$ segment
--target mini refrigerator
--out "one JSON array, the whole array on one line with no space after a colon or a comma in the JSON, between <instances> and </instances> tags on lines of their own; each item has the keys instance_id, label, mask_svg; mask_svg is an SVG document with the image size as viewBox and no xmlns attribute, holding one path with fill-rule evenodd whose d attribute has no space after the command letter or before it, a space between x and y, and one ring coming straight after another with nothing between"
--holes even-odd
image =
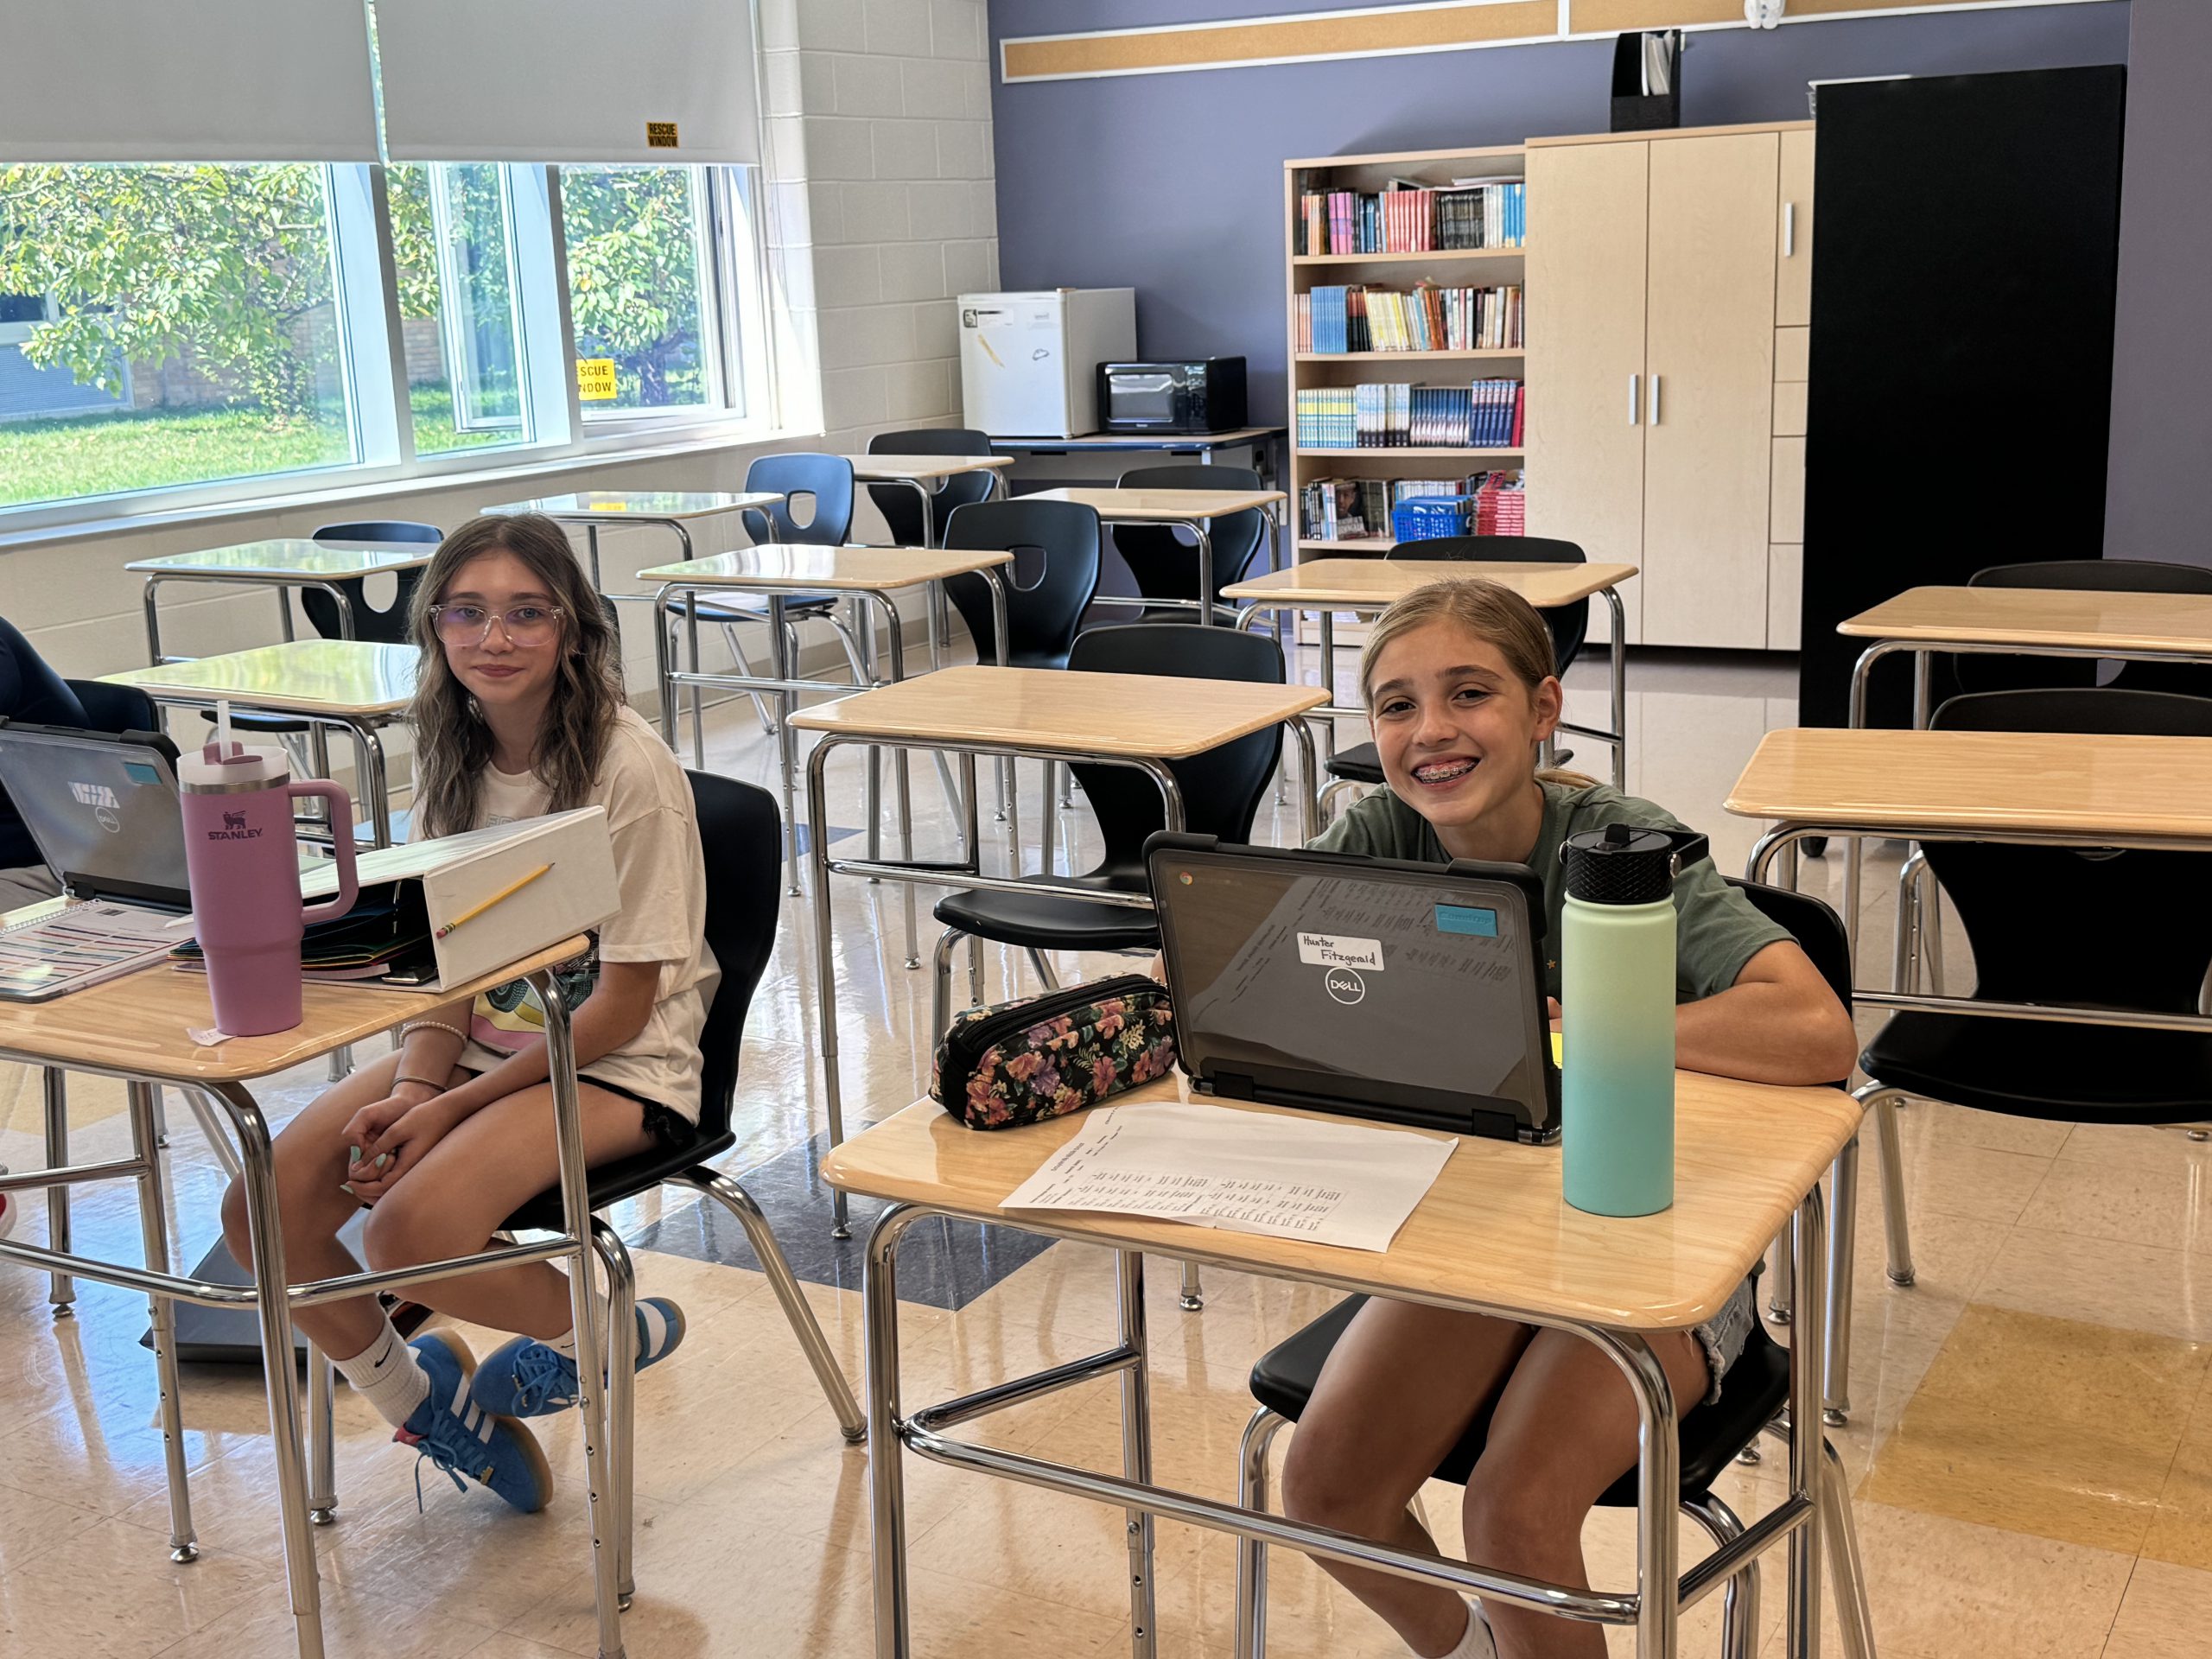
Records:
<instances>
[{"instance_id":1,"label":"mini refrigerator","mask_svg":"<svg viewBox=\"0 0 2212 1659\"><path fill-rule=\"evenodd\" d=\"M963 295L958 297L961 370L965 424L997 438L1081 437L1098 431L1095 374L1099 362L1131 359L1136 353L1134 288L1119 288Z\"/></svg>"}]
</instances>

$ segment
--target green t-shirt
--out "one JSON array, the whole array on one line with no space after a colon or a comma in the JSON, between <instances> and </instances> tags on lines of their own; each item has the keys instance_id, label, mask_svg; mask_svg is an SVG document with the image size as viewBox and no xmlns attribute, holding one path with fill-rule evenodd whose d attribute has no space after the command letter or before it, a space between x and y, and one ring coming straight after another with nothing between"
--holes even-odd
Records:
<instances>
[{"instance_id":1,"label":"green t-shirt","mask_svg":"<svg viewBox=\"0 0 2212 1659\"><path fill-rule=\"evenodd\" d=\"M1686 867L1674 885L1678 917L1677 1001L1698 1001L1730 988L1752 956L1769 944L1791 939L1789 932L1763 917L1743 894L1729 886L1708 858ZM1560 938L1565 883L1559 849L1565 837L1614 823L1673 830L1687 828L1661 807L1603 785L1577 785L1540 780L1545 803L1537 842L1523 861L1540 875L1547 900L1545 980L1549 995L1561 994L1557 943ZM1315 849L1440 865L1450 861L1431 825L1385 786L1360 799L1310 844Z\"/></svg>"}]
</instances>

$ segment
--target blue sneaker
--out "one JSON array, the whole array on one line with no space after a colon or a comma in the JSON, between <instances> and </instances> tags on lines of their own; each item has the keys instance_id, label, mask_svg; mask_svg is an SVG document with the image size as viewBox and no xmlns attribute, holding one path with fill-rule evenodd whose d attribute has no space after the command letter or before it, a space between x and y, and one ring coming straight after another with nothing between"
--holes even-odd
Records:
<instances>
[{"instance_id":1,"label":"blue sneaker","mask_svg":"<svg viewBox=\"0 0 2212 1659\"><path fill-rule=\"evenodd\" d=\"M487 1356L476 1373L471 1395L476 1407L498 1416L520 1418L553 1413L575 1405L578 1377L575 1361L543 1341L518 1336ZM633 1307L637 1323L637 1370L640 1372L672 1353L684 1339L685 1320L679 1306L664 1297L642 1298Z\"/></svg>"},{"instance_id":2,"label":"blue sneaker","mask_svg":"<svg viewBox=\"0 0 2212 1659\"><path fill-rule=\"evenodd\" d=\"M394 1438L399 1443L413 1446L465 1491L465 1477L486 1486L510 1504L527 1514L544 1509L552 1496L553 1478L543 1452L527 1427L483 1410L468 1397L475 1361L464 1343L451 1332L441 1330L418 1338L408 1344L430 1378L430 1393Z\"/></svg>"}]
</instances>

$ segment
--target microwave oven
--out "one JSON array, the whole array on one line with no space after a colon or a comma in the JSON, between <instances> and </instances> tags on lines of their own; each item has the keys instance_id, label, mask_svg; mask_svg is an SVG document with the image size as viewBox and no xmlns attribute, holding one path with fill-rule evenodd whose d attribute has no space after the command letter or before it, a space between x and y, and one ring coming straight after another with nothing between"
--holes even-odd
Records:
<instances>
[{"instance_id":1,"label":"microwave oven","mask_svg":"<svg viewBox=\"0 0 2212 1659\"><path fill-rule=\"evenodd\" d=\"M1109 433L1200 434L1243 428L1247 418L1245 360L1241 355L1197 359L1148 362L1102 362L1097 368L1097 416L1102 430Z\"/></svg>"}]
</instances>

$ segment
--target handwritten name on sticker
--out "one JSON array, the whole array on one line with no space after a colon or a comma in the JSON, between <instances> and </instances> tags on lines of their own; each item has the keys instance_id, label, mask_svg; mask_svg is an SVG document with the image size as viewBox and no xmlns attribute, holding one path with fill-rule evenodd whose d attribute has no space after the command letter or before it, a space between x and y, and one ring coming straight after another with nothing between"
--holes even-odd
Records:
<instances>
[{"instance_id":1,"label":"handwritten name on sticker","mask_svg":"<svg viewBox=\"0 0 2212 1659\"><path fill-rule=\"evenodd\" d=\"M1379 972L1384 969L1381 940L1300 931L1298 936L1300 957L1302 963L1332 968L1343 967Z\"/></svg>"}]
</instances>

